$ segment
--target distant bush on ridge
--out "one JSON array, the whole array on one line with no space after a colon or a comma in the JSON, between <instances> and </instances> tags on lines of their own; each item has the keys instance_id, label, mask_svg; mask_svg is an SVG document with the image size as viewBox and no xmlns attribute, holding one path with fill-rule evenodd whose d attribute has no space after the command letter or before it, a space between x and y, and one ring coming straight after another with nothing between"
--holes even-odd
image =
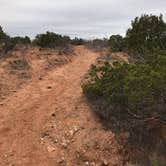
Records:
<instances>
[{"instance_id":1,"label":"distant bush on ridge","mask_svg":"<svg viewBox=\"0 0 166 166\"><path fill-rule=\"evenodd\" d=\"M19 44L26 44L24 45L28 44L31 44L31 39L27 36L23 37L17 36L16 37L12 37L11 40L11 41L14 45Z\"/></svg>"},{"instance_id":2,"label":"distant bush on ridge","mask_svg":"<svg viewBox=\"0 0 166 166\"><path fill-rule=\"evenodd\" d=\"M51 32L47 32L44 34L40 34L35 37L34 44L39 45L37 46L43 47L54 48L60 46L64 46L70 43L70 37L66 36L64 36Z\"/></svg>"},{"instance_id":3,"label":"distant bush on ridge","mask_svg":"<svg viewBox=\"0 0 166 166\"><path fill-rule=\"evenodd\" d=\"M120 35L112 35L109 40L109 44L111 48L111 52L120 52L125 50L126 48L126 43L125 38L124 38Z\"/></svg>"},{"instance_id":4,"label":"distant bush on ridge","mask_svg":"<svg viewBox=\"0 0 166 166\"><path fill-rule=\"evenodd\" d=\"M77 38L72 39L71 42L72 45L81 45L85 44L85 41L83 39L79 38L75 37Z\"/></svg>"}]
</instances>

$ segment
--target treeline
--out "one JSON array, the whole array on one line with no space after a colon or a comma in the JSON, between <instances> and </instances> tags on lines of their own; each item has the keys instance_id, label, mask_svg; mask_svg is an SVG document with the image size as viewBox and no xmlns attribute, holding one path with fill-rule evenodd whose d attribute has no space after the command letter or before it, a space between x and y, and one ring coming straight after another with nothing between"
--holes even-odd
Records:
<instances>
[{"instance_id":1,"label":"treeline","mask_svg":"<svg viewBox=\"0 0 166 166\"><path fill-rule=\"evenodd\" d=\"M131 56L137 59L144 59L146 56L147 52L153 52L157 49L164 50L166 50L166 24L163 19L163 15L158 16L152 15L147 15L145 14L140 17L136 17L133 21L132 20L131 27L127 30L125 38L119 35L114 35L110 37L109 42L109 43L111 47L111 51L127 51L130 55Z\"/></svg>"},{"instance_id":2,"label":"treeline","mask_svg":"<svg viewBox=\"0 0 166 166\"><path fill-rule=\"evenodd\" d=\"M18 36L14 37L11 37L4 32L1 26L0 27L0 53L3 54L7 53L8 51L13 49L16 45L20 44L25 45L31 45L38 46L44 48L52 48L61 47L65 47L69 45L81 45L85 43L85 40L84 40L80 38L76 38L72 39L68 36L64 36L53 32L48 32L41 34L36 35L35 39L33 40L29 39L31 38L27 36L23 37Z\"/></svg>"},{"instance_id":3,"label":"treeline","mask_svg":"<svg viewBox=\"0 0 166 166\"><path fill-rule=\"evenodd\" d=\"M23 45L31 44L31 40L28 36L22 37L16 36L18 37L11 37L4 32L1 26L0 27L0 55L5 55L8 51L13 49L17 44L25 44Z\"/></svg>"},{"instance_id":4,"label":"treeline","mask_svg":"<svg viewBox=\"0 0 166 166\"><path fill-rule=\"evenodd\" d=\"M141 63L131 64L126 63L114 62L111 66L111 64L107 62L102 66L97 66L93 65L90 72L91 80L87 84L83 85L83 90L87 97L91 100L95 100L106 101L110 110L104 118L109 119L112 111L122 111L128 113L135 114L136 116L144 118L153 117L153 115L161 117L166 119L166 109L165 111L166 105L166 51L157 51L149 56L148 60L145 64Z\"/></svg>"},{"instance_id":5,"label":"treeline","mask_svg":"<svg viewBox=\"0 0 166 166\"><path fill-rule=\"evenodd\" d=\"M136 17L134 21L132 21L131 26L127 31L126 36L124 38L119 35L115 35L111 36L109 41L111 49L111 51L127 51L131 57L135 60L131 63L114 62L113 64L105 63L105 65L98 67L93 65L90 74L90 81L83 85L83 90L87 97L92 100L100 101L104 101L107 105L108 110L105 118L109 119L112 112L121 111L124 115L124 113L133 115L133 117L140 117L145 118L157 116L165 120L166 122L166 53L166 24L163 19L162 15L158 16L150 15L143 15L140 17ZM105 111L101 110L101 114Z\"/></svg>"},{"instance_id":6,"label":"treeline","mask_svg":"<svg viewBox=\"0 0 166 166\"><path fill-rule=\"evenodd\" d=\"M165 137L166 115L166 24L163 20L162 15L158 16L150 15L142 15L141 17L137 17L133 22L132 20L131 28L128 29L125 37L118 35L111 36L109 42L111 52L118 51L124 51L128 53L132 59L129 63L116 61L112 63L107 62L103 65L92 65L90 72L90 77L87 82L82 85L83 92L89 100L93 109L101 118L101 122L116 133L118 140L126 147L133 147L142 151L148 152L146 158L149 163L144 165L152 165L151 155L155 154L154 162L164 166L166 162L165 158L162 154L166 154ZM136 163L141 163L140 157ZM157 149L156 147L161 147ZM136 155L134 159L135 162Z\"/></svg>"},{"instance_id":7,"label":"treeline","mask_svg":"<svg viewBox=\"0 0 166 166\"><path fill-rule=\"evenodd\" d=\"M66 48L72 45L85 45L89 48L97 50L99 50L103 48L108 46L108 39L101 39L87 40L80 38L74 37L76 38L72 39L68 36L63 35L52 32L47 31L46 33L38 34L32 41L29 36L21 37L22 36L11 37L4 32L1 26L0 27L0 53L3 54L7 53L8 51L13 49L16 45L20 44L25 45L29 45L38 46L42 48L53 48L51 49L58 48Z\"/></svg>"}]
</instances>

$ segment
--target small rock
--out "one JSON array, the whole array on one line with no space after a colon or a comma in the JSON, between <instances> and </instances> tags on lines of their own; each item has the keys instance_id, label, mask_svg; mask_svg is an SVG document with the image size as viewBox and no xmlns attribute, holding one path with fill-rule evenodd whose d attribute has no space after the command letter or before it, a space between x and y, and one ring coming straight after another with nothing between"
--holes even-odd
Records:
<instances>
[{"instance_id":1,"label":"small rock","mask_svg":"<svg viewBox=\"0 0 166 166\"><path fill-rule=\"evenodd\" d=\"M41 136L42 138L50 136L48 135L50 134L46 132L42 132L44 133L41 133Z\"/></svg>"},{"instance_id":2,"label":"small rock","mask_svg":"<svg viewBox=\"0 0 166 166\"><path fill-rule=\"evenodd\" d=\"M54 143L58 143L58 140L56 139L55 138Z\"/></svg>"},{"instance_id":3,"label":"small rock","mask_svg":"<svg viewBox=\"0 0 166 166\"><path fill-rule=\"evenodd\" d=\"M76 155L77 158L80 158L80 154L78 152Z\"/></svg>"},{"instance_id":4,"label":"small rock","mask_svg":"<svg viewBox=\"0 0 166 166\"><path fill-rule=\"evenodd\" d=\"M48 146L47 148L48 152L52 152L55 151L55 148L51 146Z\"/></svg>"},{"instance_id":5,"label":"small rock","mask_svg":"<svg viewBox=\"0 0 166 166\"><path fill-rule=\"evenodd\" d=\"M60 163L64 163L65 162L65 158L63 157L57 162Z\"/></svg>"},{"instance_id":6,"label":"small rock","mask_svg":"<svg viewBox=\"0 0 166 166\"><path fill-rule=\"evenodd\" d=\"M85 163L85 166L89 166L90 164L87 160Z\"/></svg>"},{"instance_id":7,"label":"small rock","mask_svg":"<svg viewBox=\"0 0 166 166\"><path fill-rule=\"evenodd\" d=\"M4 99L7 97L3 96L0 98Z\"/></svg>"},{"instance_id":8,"label":"small rock","mask_svg":"<svg viewBox=\"0 0 166 166\"><path fill-rule=\"evenodd\" d=\"M84 148L82 151L85 155L86 151Z\"/></svg>"},{"instance_id":9,"label":"small rock","mask_svg":"<svg viewBox=\"0 0 166 166\"><path fill-rule=\"evenodd\" d=\"M44 138L40 138L41 143L43 146L44 142Z\"/></svg>"},{"instance_id":10,"label":"small rock","mask_svg":"<svg viewBox=\"0 0 166 166\"><path fill-rule=\"evenodd\" d=\"M6 158L9 156L6 154L3 156Z\"/></svg>"},{"instance_id":11,"label":"small rock","mask_svg":"<svg viewBox=\"0 0 166 166\"><path fill-rule=\"evenodd\" d=\"M73 128L75 132L79 130L77 126L74 126Z\"/></svg>"},{"instance_id":12,"label":"small rock","mask_svg":"<svg viewBox=\"0 0 166 166\"><path fill-rule=\"evenodd\" d=\"M73 135L80 129L76 126L74 126L72 130L69 131L71 137L75 136Z\"/></svg>"},{"instance_id":13,"label":"small rock","mask_svg":"<svg viewBox=\"0 0 166 166\"><path fill-rule=\"evenodd\" d=\"M104 160L103 162L103 166L108 166L109 164L107 160Z\"/></svg>"},{"instance_id":14,"label":"small rock","mask_svg":"<svg viewBox=\"0 0 166 166\"><path fill-rule=\"evenodd\" d=\"M71 130L69 132L71 137L72 135L73 137L74 132L75 131Z\"/></svg>"},{"instance_id":15,"label":"small rock","mask_svg":"<svg viewBox=\"0 0 166 166\"><path fill-rule=\"evenodd\" d=\"M67 148L67 144L65 143L60 144L65 148Z\"/></svg>"}]
</instances>

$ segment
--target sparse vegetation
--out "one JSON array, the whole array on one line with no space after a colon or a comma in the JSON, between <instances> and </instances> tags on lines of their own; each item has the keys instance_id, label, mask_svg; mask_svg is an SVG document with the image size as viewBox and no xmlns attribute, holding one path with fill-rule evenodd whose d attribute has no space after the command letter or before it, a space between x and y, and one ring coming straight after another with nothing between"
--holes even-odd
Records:
<instances>
[{"instance_id":1,"label":"sparse vegetation","mask_svg":"<svg viewBox=\"0 0 166 166\"><path fill-rule=\"evenodd\" d=\"M51 58L53 59L48 59L46 68L44 69L49 69L49 70L58 66L59 66L63 65L67 63L67 60L62 58Z\"/></svg>"},{"instance_id":2,"label":"sparse vegetation","mask_svg":"<svg viewBox=\"0 0 166 166\"><path fill-rule=\"evenodd\" d=\"M165 45L166 41L166 25L163 20L162 15L158 16L148 15L143 15L139 18L138 16L132 23L132 28L128 29L126 36L124 39L119 35L111 36L109 41L111 49L111 51L119 51L126 50L134 60L130 63L115 61L111 64L106 61L104 65L92 65L89 75L89 80L82 85L83 91L91 103L94 109L101 118L103 123L117 133L124 131L129 132L127 140L125 144L131 143L139 148L139 146L149 151L149 154L154 151L161 156L161 153L166 153L161 148L156 151L155 146L160 144L160 146L165 147L165 138L160 132L162 125L165 126L166 122L166 73L166 49ZM159 134L154 134L156 130ZM119 141L123 141L122 137ZM152 165L158 164L156 162Z\"/></svg>"},{"instance_id":3,"label":"sparse vegetation","mask_svg":"<svg viewBox=\"0 0 166 166\"><path fill-rule=\"evenodd\" d=\"M160 52L160 51L150 56L148 62L145 64L131 64L115 62L113 64L105 63L105 65L99 67L95 66L92 66L91 73L91 79L89 83L84 85L83 88L84 92L89 98L94 99L99 98L103 98L110 104L112 109L116 112L116 109L120 109L124 111L130 111L138 115L145 116L153 116L154 112L158 115L162 116L166 116L165 108L166 104L166 93L165 95L166 87L166 52Z\"/></svg>"},{"instance_id":4,"label":"sparse vegetation","mask_svg":"<svg viewBox=\"0 0 166 166\"><path fill-rule=\"evenodd\" d=\"M28 70L30 67L28 63L25 59L18 59L10 62L10 66L12 70Z\"/></svg>"},{"instance_id":5,"label":"sparse vegetation","mask_svg":"<svg viewBox=\"0 0 166 166\"><path fill-rule=\"evenodd\" d=\"M124 51L126 48L126 43L125 38L124 38L120 35L112 35L109 40L109 44L111 48L111 51L114 52Z\"/></svg>"},{"instance_id":6,"label":"sparse vegetation","mask_svg":"<svg viewBox=\"0 0 166 166\"><path fill-rule=\"evenodd\" d=\"M27 36L23 37L17 36L18 37L13 37L12 36L11 41L14 45L19 44L25 44L23 45L31 44L31 39Z\"/></svg>"},{"instance_id":7,"label":"sparse vegetation","mask_svg":"<svg viewBox=\"0 0 166 166\"><path fill-rule=\"evenodd\" d=\"M89 49L93 49L95 51L101 51L109 46L108 41L109 40L105 38L103 39L96 39L88 41L87 40L85 44Z\"/></svg>"}]
</instances>

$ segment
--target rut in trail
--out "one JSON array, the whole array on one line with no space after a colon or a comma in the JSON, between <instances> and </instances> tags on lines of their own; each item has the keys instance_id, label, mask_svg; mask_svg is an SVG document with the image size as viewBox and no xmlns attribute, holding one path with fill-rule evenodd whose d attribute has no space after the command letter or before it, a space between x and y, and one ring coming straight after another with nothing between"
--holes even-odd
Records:
<instances>
[{"instance_id":1,"label":"rut in trail","mask_svg":"<svg viewBox=\"0 0 166 166\"><path fill-rule=\"evenodd\" d=\"M105 131L97 118L91 111L81 90L81 81L83 77L88 70L90 65L94 63L99 54L91 51L81 46L76 48L77 55L73 58L72 62L51 71L41 80L34 80L12 96L8 97L2 106L0 106L0 166L6 166L10 165L19 166L55 166L64 165L71 166L103 164L103 163L121 166L123 161L120 153L121 148L116 141L114 134L110 131Z\"/></svg>"}]
</instances>

